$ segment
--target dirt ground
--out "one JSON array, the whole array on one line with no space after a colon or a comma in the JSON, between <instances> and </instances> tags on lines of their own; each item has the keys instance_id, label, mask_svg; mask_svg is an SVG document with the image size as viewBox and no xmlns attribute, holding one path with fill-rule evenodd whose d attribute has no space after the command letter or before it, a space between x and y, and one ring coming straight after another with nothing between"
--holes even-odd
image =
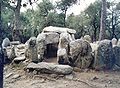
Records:
<instances>
[{"instance_id":1,"label":"dirt ground","mask_svg":"<svg viewBox=\"0 0 120 88\"><path fill-rule=\"evenodd\" d=\"M120 88L120 72L118 71L102 71L86 70L80 70L77 72L74 71L71 75L66 76L62 75L48 74L42 74L36 75L35 72L29 73L27 73L24 69L24 65L19 64L17 65L5 65L4 70L4 88Z\"/></svg>"}]
</instances>

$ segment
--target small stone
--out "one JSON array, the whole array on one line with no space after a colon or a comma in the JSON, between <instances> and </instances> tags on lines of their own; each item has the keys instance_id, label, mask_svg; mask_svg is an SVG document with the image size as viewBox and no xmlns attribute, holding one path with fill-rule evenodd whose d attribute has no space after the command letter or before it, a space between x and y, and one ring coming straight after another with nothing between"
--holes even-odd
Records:
<instances>
[{"instance_id":1,"label":"small stone","mask_svg":"<svg viewBox=\"0 0 120 88\"><path fill-rule=\"evenodd\" d=\"M37 74L37 71L35 70L34 69L33 74Z\"/></svg>"},{"instance_id":2,"label":"small stone","mask_svg":"<svg viewBox=\"0 0 120 88\"><path fill-rule=\"evenodd\" d=\"M108 81L108 84L111 84L111 81Z\"/></svg>"},{"instance_id":3,"label":"small stone","mask_svg":"<svg viewBox=\"0 0 120 88\"><path fill-rule=\"evenodd\" d=\"M25 56L22 56L14 58L14 62L18 62L23 61L25 60Z\"/></svg>"},{"instance_id":4,"label":"small stone","mask_svg":"<svg viewBox=\"0 0 120 88\"><path fill-rule=\"evenodd\" d=\"M71 75L66 75L65 78L71 80L73 79L73 74L69 74Z\"/></svg>"},{"instance_id":5,"label":"small stone","mask_svg":"<svg viewBox=\"0 0 120 88\"><path fill-rule=\"evenodd\" d=\"M53 78L55 78L59 75L55 74L52 74L50 76Z\"/></svg>"},{"instance_id":6,"label":"small stone","mask_svg":"<svg viewBox=\"0 0 120 88\"><path fill-rule=\"evenodd\" d=\"M6 75L5 78L8 78L14 74L12 73L10 73Z\"/></svg>"},{"instance_id":7,"label":"small stone","mask_svg":"<svg viewBox=\"0 0 120 88\"><path fill-rule=\"evenodd\" d=\"M11 78L16 79L20 77L20 75L18 74L15 75Z\"/></svg>"}]
</instances>

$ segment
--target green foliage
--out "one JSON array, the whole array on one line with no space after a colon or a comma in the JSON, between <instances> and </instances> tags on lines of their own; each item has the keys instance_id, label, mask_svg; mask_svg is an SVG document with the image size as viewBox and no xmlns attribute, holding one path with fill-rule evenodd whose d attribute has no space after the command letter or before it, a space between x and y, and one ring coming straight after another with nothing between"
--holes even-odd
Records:
<instances>
[{"instance_id":1,"label":"green foliage","mask_svg":"<svg viewBox=\"0 0 120 88\"><path fill-rule=\"evenodd\" d=\"M91 36L93 41L99 40L98 39L100 24L101 6L101 2L97 0L95 3L91 4L90 5L90 6L78 15L74 15L73 13L66 16L66 12L69 8L71 6L77 2L79 0L62 0L58 2L57 3L57 7L52 4L49 0L41 0L43 1L39 3L37 8L36 10L30 9L29 9L25 12L20 14L20 19L21 29L21 34L22 42L24 42L32 36L36 36L41 32L43 28L47 26L51 26L66 27L74 29L77 31L76 38L79 38L87 34ZM119 6L120 8L120 3L114 4L116 3L110 2L108 2L107 8L108 6L107 18L107 29L106 29L108 37L111 39L113 37L120 38L120 11ZM1 35L3 38L7 36L8 37L11 39L12 37L12 32L14 20L14 11L10 9L12 8L3 7L1 17L2 15L2 35ZM61 13L57 13L56 9L61 11ZM112 36L113 34L114 32L114 36ZM115 7L112 9L110 8ZM10 23L10 25L7 24ZM6 0L5 2L7 2Z\"/></svg>"},{"instance_id":2,"label":"green foliage","mask_svg":"<svg viewBox=\"0 0 120 88\"><path fill-rule=\"evenodd\" d=\"M1 11L2 11L1 15L2 23L2 29L1 27L2 31L2 38L9 37L11 40L12 36L11 38L12 35L11 30L12 32L13 22L14 22L13 17L14 19L13 15L14 15L12 10L6 7L2 7Z\"/></svg>"}]
</instances>

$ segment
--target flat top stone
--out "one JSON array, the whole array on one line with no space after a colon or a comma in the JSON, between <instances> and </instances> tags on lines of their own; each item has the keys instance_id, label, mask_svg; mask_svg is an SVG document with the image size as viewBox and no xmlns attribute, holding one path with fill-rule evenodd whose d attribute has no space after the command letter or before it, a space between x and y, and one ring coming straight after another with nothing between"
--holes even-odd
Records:
<instances>
[{"instance_id":1,"label":"flat top stone","mask_svg":"<svg viewBox=\"0 0 120 88\"><path fill-rule=\"evenodd\" d=\"M67 28L58 27L48 26L50 27L45 27L42 32L49 32L62 33L67 32L73 34L77 33L76 32L75 30Z\"/></svg>"},{"instance_id":2,"label":"flat top stone","mask_svg":"<svg viewBox=\"0 0 120 88\"><path fill-rule=\"evenodd\" d=\"M10 42L12 45L19 45L20 43L20 41L14 41Z\"/></svg>"},{"instance_id":3,"label":"flat top stone","mask_svg":"<svg viewBox=\"0 0 120 88\"><path fill-rule=\"evenodd\" d=\"M39 70L40 71L44 69L45 71L44 70L45 74L47 70L48 71L50 72L48 73L55 73L62 74L66 75L72 73L73 69L71 66L67 65L60 65L53 63L41 62L37 64L36 63L32 63L28 64L27 69L32 69Z\"/></svg>"}]
</instances>

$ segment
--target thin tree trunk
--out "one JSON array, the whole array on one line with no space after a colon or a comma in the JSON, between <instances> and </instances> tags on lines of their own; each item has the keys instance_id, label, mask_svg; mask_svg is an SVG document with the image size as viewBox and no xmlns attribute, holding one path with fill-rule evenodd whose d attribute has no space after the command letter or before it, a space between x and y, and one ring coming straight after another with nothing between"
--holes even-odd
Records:
<instances>
[{"instance_id":1,"label":"thin tree trunk","mask_svg":"<svg viewBox=\"0 0 120 88\"><path fill-rule=\"evenodd\" d=\"M101 15L100 28L99 41L105 39L106 37L106 30L105 32L106 28L106 0L102 0L102 4Z\"/></svg>"},{"instance_id":2,"label":"thin tree trunk","mask_svg":"<svg viewBox=\"0 0 120 88\"><path fill-rule=\"evenodd\" d=\"M13 36L12 34L13 38L13 41L20 41L20 15L21 1L23 0L18 0L16 8L14 11L15 12L14 17L14 23L13 34L12 32Z\"/></svg>"},{"instance_id":3,"label":"thin tree trunk","mask_svg":"<svg viewBox=\"0 0 120 88\"><path fill-rule=\"evenodd\" d=\"M66 27L66 15L67 9L65 9L64 16L64 27Z\"/></svg>"}]
</instances>

